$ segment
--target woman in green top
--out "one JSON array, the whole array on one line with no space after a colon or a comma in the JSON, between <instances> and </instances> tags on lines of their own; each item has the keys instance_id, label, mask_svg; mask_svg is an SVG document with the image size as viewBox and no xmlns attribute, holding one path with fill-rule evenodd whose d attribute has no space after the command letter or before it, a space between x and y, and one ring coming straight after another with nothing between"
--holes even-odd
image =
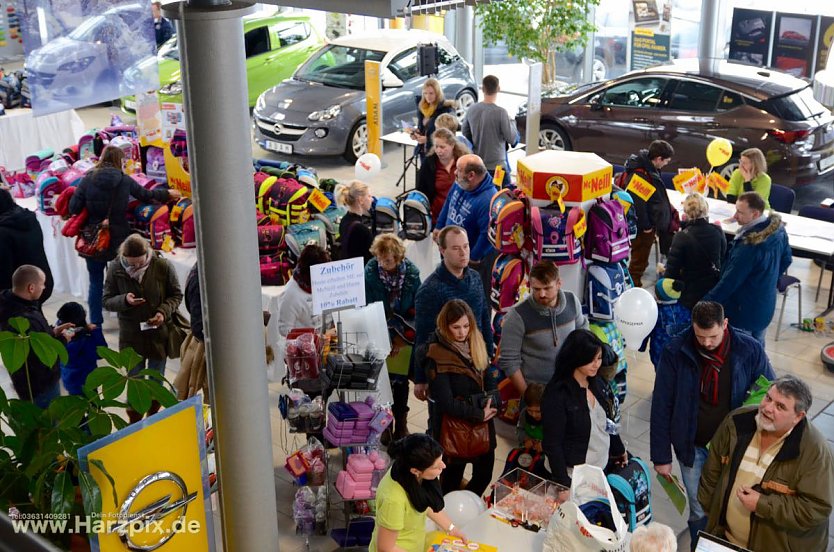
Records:
<instances>
[{"instance_id":1,"label":"woman in green top","mask_svg":"<svg viewBox=\"0 0 834 552\"><path fill-rule=\"evenodd\" d=\"M442 459L443 451L439 444L426 434L411 434L392 443L387 449L394 463L378 485L376 496L376 522L368 552L425 552L425 521L426 515L447 533L465 540L465 536L451 521L443 510L444 504L439 477L445 466Z\"/></svg>"},{"instance_id":2,"label":"woman in green top","mask_svg":"<svg viewBox=\"0 0 834 552\"><path fill-rule=\"evenodd\" d=\"M756 191L764 200L766 208L770 209L769 198L771 186L771 179L767 173L767 163L763 152L757 148L750 148L741 152L738 169L734 170L730 178L727 196L727 201L734 204L740 194L750 191Z\"/></svg>"}]
</instances>

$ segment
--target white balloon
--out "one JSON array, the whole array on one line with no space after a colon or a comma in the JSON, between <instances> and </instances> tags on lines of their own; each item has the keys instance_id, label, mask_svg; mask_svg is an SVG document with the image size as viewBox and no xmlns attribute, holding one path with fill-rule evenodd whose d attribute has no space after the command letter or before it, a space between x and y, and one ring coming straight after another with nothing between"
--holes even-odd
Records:
<instances>
[{"instance_id":1,"label":"white balloon","mask_svg":"<svg viewBox=\"0 0 834 552\"><path fill-rule=\"evenodd\" d=\"M626 347L637 351L645 338L652 332L657 320L658 311L655 299L648 291L642 288L633 288L624 292L616 302L614 306L615 323L624 338Z\"/></svg>"},{"instance_id":2,"label":"white balloon","mask_svg":"<svg viewBox=\"0 0 834 552\"><path fill-rule=\"evenodd\" d=\"M444 511L457 527L461 527L473 520L486 510L486 506L483 500L474 493L470 491L459 490L450 492L444 496L444 500L445 504Z\"/></svg>"},{"instance_id":3,"label":"white balloon","mask_svg":"<svg viewBox=\"0 0 834 552\"><path fill-rule=\"evenodd\" d=\"M376 176L381 171L381 161L377 155L372 153L365 153L356 160L355 167L355 175L357 179L362 180L370 179Z\"/></svg>"}]
</instances>

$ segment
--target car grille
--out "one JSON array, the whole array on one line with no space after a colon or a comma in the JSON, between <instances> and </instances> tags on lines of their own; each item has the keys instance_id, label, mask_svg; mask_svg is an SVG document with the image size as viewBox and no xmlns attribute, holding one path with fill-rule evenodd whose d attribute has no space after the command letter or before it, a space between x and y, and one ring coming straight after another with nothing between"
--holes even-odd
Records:
<instances>
[{"instance_id":1,"label":"car grille","mask_svg":"<svg viewBox=\"0 0 834 552\"><path fill-rule=\"evenodd\" d=\"M264 137L285 142L293 142L298 140L306 131L307 127L282 123L274 123L257 118L256 123L260 131Z\"/></svg>"},{"instance_id":2,"label":"car grille","mask_svg":"<svg viewBox=\"0 0 834 552\"><path fill-rule=\"evenodd\" d=\"M49 73L34 71L29 71L28 73L29 77L33 79L33 81L45 87L51 86L53 82L56 75L53 73Z\"/></svg>"}]
</instances>

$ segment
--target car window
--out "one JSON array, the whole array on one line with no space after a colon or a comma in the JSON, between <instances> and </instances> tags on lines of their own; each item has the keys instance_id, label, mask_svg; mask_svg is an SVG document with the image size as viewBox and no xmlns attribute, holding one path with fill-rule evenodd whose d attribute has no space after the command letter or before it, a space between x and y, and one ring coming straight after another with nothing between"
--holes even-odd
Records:
<instances>
[{"instance_id":1,"label":"car window","mask_svg":"<svg viewBox=\"0 0 834 552\"><path fill-rule=\"evenodd\" d=\"M647 78L632 79L612 86L603 92L601 98L602 105L611 106L650 107L655 107L661 100L661 96L666 85L667 79L656 77L645 77Z\"/></svg>"},{"instance_id":2,"label":"car window","mask_svg":"<svg viewBox=\"0 0 834 552\"><path fill-rule=\"evenodd\" d=\"M337 45L329 45L322 48L312 55L310 59L301 66L294 77L299 80L322 83L331 86L364 90L365 86L364 64L365 60L381 61L386 53L362 48Z\"/></svg>"},{"instance_id":3,"label":"car window","mask_svg":"<svg viewBox=\"0 0 834 552\"><path fill-rule=\"evenodd\" d=\"M417 52L416 48L412 48L396 56L388 65L389 69L400 79L404 82L419 76L419 71L417 61Z\"/></svg>"},{"instance_id":4,"label":"car window","mask_svg":"<svg viewBox=\"0 0 834 552\"><path fill-rule=\"evenodd\" d=\"M246 58L248 58L268 52L270 50L269 33L268 28L264 26L248 31L244 37Z\"/></svg>"},{"instance_id":5,"label":"car window","mask_svg":"<svg viewBox=\"0 0 834 552\"><path fill-rule=\"evenodd\" d=\"M669 101L669 109L700 112L715 112L718 101L722 94L723 89L704 83L686 80L678 81Z\"/></svg>"},{"instance_id":6,"label":"car window","mask_svg":"<svg viewBox=\"0 0 834 552\"><path fill-rule=\"evenodd\" d=\"M807 87L790 95L769 99L764 102L764 106L767 111L784 119L790 121L801 121L819 114L824 113L828 110L814 98L811 86Z\"/></svg>"},{"instance_id":7,"label":"car window","mask_svg":"<svg viewBox=\"0 0 834 552\"><path fill-rule=\"evenodd\" d=\"M740 95L730 91L724 90L720 100L718 104L718 111L724 111L729 110L744 104L744 101Z\"/></svg>"},{"instance_id":8,"label":"car window","mask_svg":"<svg viewBox=\"0 0 834 552\"><path fill-rule=\"evenodd\" d=\"M310 29L304 22L294 22L278 28L277 35L280 46L278 47L284 47L304 41L310 34Z\"/></svg>"}]
</instances>

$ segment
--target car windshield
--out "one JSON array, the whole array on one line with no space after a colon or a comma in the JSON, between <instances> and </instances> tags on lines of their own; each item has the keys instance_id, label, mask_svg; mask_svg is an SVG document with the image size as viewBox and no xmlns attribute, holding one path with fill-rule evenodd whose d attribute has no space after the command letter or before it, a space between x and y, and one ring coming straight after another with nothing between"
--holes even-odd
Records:
<instances>
[{"instance_id":1,"label":"car windshield","mask_svg":"<svg viewBox=\"0 0 834 552\"><path fill-rule=\"evenodd\" d=\"M771 99L766 102L769 111L788 121L802 121L819 115L827 112L827 109L814 98L811 86L809 86L792 94Z\"/></svg>"},{"instance_id":2,"label":"car windshield","mask_svg":"<svg viewBox=\"0 0 834 552\"><path fill-rule=\"evenodd\" d=\"M296 79L305 81L314 82L336 87L356 89L365 89L364 61L381 61L385 55L385 52L353 47L334 45L329 45L316 52L298 71L295 75Z\"/></svg>"},{"instance_id":3,"label":"car windshield","mask_svg":"<svg viewBox=\"0 0 834 552\"><path fill-rule=\"evenodd\" d=\"M158 51L158 57L160 60L165 59L171 59L179 61L179 52L177 40L176 35L163 44Z\"/></svg>"}]
</instances>

